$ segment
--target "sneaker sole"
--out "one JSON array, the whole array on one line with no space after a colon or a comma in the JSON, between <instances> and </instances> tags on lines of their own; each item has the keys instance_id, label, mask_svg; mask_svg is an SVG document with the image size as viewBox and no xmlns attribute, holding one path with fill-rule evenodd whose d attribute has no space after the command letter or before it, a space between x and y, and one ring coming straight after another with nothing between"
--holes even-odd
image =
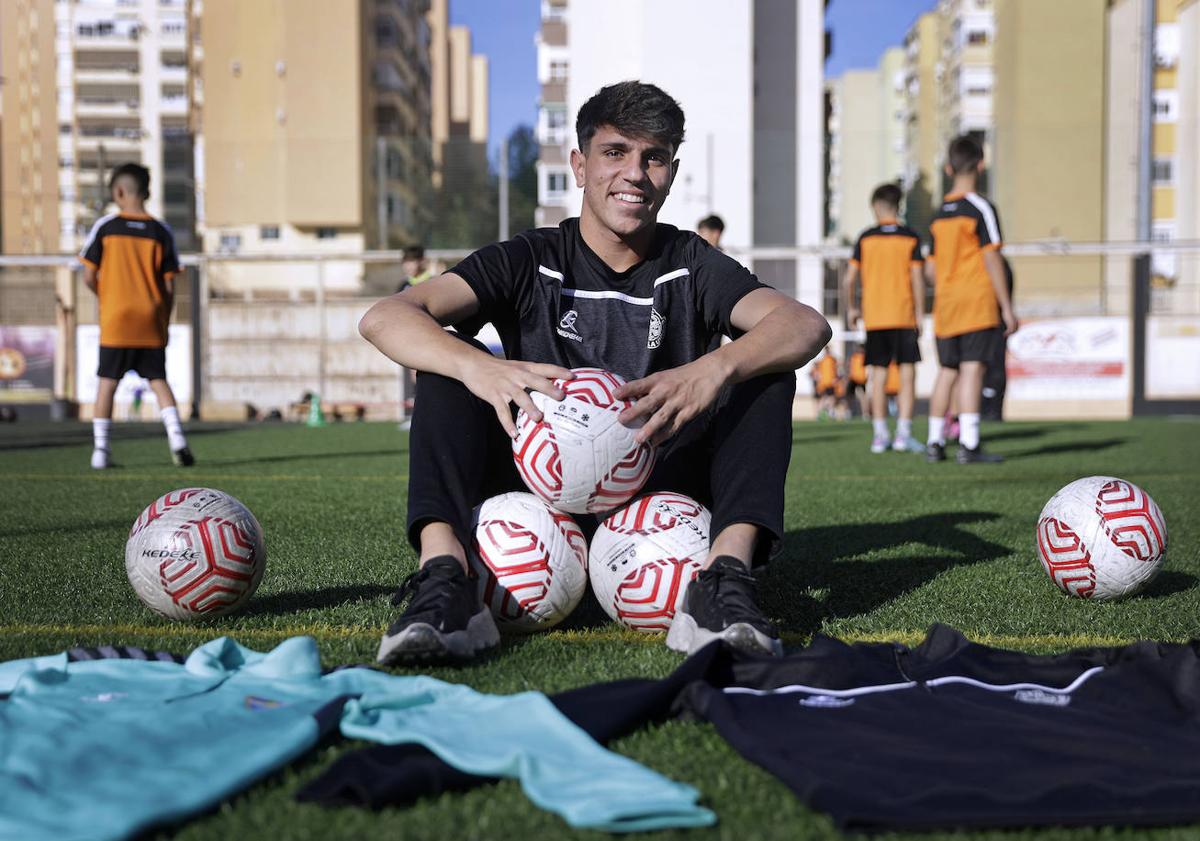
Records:
<instances>
[{"instance_id":1,"label":"sneaker sole","mask_svg":"<svg viewBox=\"0 0 1200 841\"><path fill-rule=\"evenodd\" d=\"M736 649L749 654L777 656L781 656L783 652L782 642L763 633L747 623L736 623L720 632L714 632L700 627L689 613L680 612L676 614L667 635L666 642L668 648L690 655L711 642L719 639Z\"/></svg>"},{"instance_id":2,"label":"sneaker sole","mask_svg":"<svg viewBox=\"0 0 1200 841\"><path fill-rule=\"evenodd\" d=\"M489 609L485 608L470 619L466 629L443 634L428 623L414 623L395 635L382 638L376 660L382 665L391 666L414 662L423 662L439 660L464 660L472 658L481 651L496 647L500 641L499 632Z\"/></svg>"}]
</instances>

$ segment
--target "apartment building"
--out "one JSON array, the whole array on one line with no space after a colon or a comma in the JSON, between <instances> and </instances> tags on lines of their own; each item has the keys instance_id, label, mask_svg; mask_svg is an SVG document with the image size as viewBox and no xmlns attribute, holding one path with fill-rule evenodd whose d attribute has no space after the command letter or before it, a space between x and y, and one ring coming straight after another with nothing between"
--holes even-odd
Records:
<instances>
[{"instance_id":1,"label":"apartment building","mask_svg":"<svg viewBox=\"0 0 1200 841\"><path fill-rule=\"evenodd\" d=\"M1177 170L1175 211L1176 215L1175 236L1182 240L1200 240L1200 156L1186 151L1200 149L1200 0L1185 0L1176 7L1179 45L1192 45L1187 49L1180 50L1176 77L1179 103L1176 146L1180 153L1176 156ZM1200 254L1180 259L1178 278L1180 288L1191 289L1194 295L1200 295ZM1200 310L1200 302L1193 298L1195 308Z\"/></svg>"},{"instance_id":2,"label":"apartment building","mask_svg":"<svg viewBox=\"0 0 1200 841\"><path fill-rule=\"evenodd\" d=\"M941 82L939 76L943 43L941 14L932 11L920 16L906 34L904 42L905 66L906 157L904 179L906 191L906 215L908 223L925 236L936 205L940 204L943 182L940 168L943 157L941 147Z\"/></svg>"},{"instance_id":3,"label":"apartment building","mask_svg":"<svg viewBox=\"0 0 1200 841\"><path fill-rule=\"evenodd\" d=\"M489 127L489 73L487 57L473 52L470 28L449 25L449 0L433 0L427 17L431 33L431 62L433 69L432 107L433 181L433 242L441 247L462 248L481 246L478 236L493 237L494 228L480 230L476 220L496 213L487 188L488 171L487 142Z\"/></svg>"},{"instance_id":4,"label":"apartment building","mask_svg":"<svg viewBox=\"0 0 1200 841\"><path fill-rule=\"evenodd\" d=\"M538 117L535 133L539 143L538 178L538 205L535 211L535 226L556 226L568 216L568 191L571 180L568 155L573 127L573 117L568 113L567 86L570 69L567 22L567 0L541 0L541 27L536 37L538 74L540 89Z\"/></svg>"},{"instance_id":5,"label":"apartment building","mask_svg":"<svg viewBox=\"0 0 1200 841\"><path fill-rule=\"evenodd\" d=\"M829 233L835 241L852 242L861 230L875 223L868 200L875 187L884 182L902 182L905 172L906 124L904 50L896 46L885 51L876 69L847 71L839 78L827 84L831 103L829 152L830 158L829 186L830 226Z\"/></svg>"},{"instance_id":6,"label":"apartment building","mask_svg":"<svg viewBox=\"0 0 1200 841\"><path fill-rule=\"evenodd\" d=\"M968 134L978 140L985 149L989 149L993 125L992 97L994 84L993 49L995 39L994 0L939 0L938 11L943 42L939 73L940 78L939 109L940 114L938 160L944 164L946 148L955 137ZM986 178L980 189L986 192Z\"/></svg>"},{"instance_id":7,"label":"apartment building","mask_svg":"<svg viewBox=\"0 0 1200 841\"><path fill-rule=\"evenodd\" d=\"M287 252L326 252L354 254L370 248L395 248L426 239L432 222L431 41L428 0L362 0L333 4L312 0L204 0L199 6L200 50L194 53L200 85L193 104L203 165L203 247L210 253L266 255ZM297 283L298 268L271 264L228 264L214 272L214 283L238 289L291 290L310 284L316 265L303 267L304 282ZM361 262L350 260L326 265L323 281L331 289L357 290L364 274Z\"/></svg>"},{"instance_id":8,"label":"apartment building","mask_svg":"<svg viewBox=\"0 0 1200 841\"><path fill-rule=\"evenodd\" d=\"M9 253L42 253L77 250L88 230L108 204L107 175L113 166L130 161L142 163L152 171L152 194L147 209L169 222L182 249L195 245L192 144L188 121L188 18L185 0L13 0L0 4L0 58L5 86L6 117L1 138L5 228L3 250Z\"/></svg>"},{"instance_id":9,"label":"apartment building","mask_svg":"<svg viewBox=\"0 0 1200 841\"><path fill-rule=\"evenodd\" d=\"M543 87L539 116L539 224L578 214L582 195L570 172L567 155L574 145L573 126L578 107L604 85L632 78L660 85L680 102L687 118L687 137L679 153L681 167L660 220L689 230L707 213L721 214L726 224L723 243L734 249L758 245L801 246L818 244L823 236L824 194L824 18L821 4L788 0L757 0L751 3L728 3L721 0L665 0L653 3L625 0L607 4L545 0L539 48L539 72ZM824 288L818 259L755 260L754 271L776 287L819 306Z\"/></svg>"}]
</instances>

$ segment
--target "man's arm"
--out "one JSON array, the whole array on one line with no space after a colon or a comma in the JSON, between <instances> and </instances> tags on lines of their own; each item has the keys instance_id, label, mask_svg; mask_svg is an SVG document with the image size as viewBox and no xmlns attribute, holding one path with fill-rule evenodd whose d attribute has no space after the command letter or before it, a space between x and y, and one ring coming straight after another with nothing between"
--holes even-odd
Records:
<instances>
[{"instance_id":1,"label":"man's arm","mask_svg":"<svg viewBox=\"0 0 1200 841\"><path fill-rule=\"evenodd\" d=\"M850 262L844 283L845 309L847 316L847 326L854 330L861 317L861 312L856 302L856 284L859 274L859 268L856 263Z\"/></svg>"},{"instance_id":2,"label":"man's arm","mask_svg":"<svg viewBox=\"0 0 1200 841\"><path fill-rule=\"evenodd\" d=\"M1015 332L1019 325L1013 310L1011 301L1008 291L1002 259L997 248L988 248L983 251L984 264L987 272L1000 309L1000 314L1005 326L1004 336L1008 336Z\"/></svg>"},{"instance_id":3,"label":"man's arm","mask_svg":"<svg viewBox=\"0 0 1200 841\"><path fill-rule=\"evenodd\" d=\"M710 406L724 386L738 383L765 374L796 370L815 357L831 338L833 332L825 318L811 308L772 289L760 288L742 296L731 312L731 322L743 335L690 363L628 383L616 392L619 398L638 400L634 406L621 413L621 422L632 427L639 419L645 421L637 436L638 440L660 443L673 435L688 422Z\"/></svg>"},{"instance_id":4,"label":"man's arm","mask_svg":"<svg viewBox=\"0 0 1200 841\"><path fill-rule=\"evenodd\" d=\"M84 283L93 293L98 294L98 271L96 267L85 263L84 266L83 279Z\"/></svg>"},{"instance_id":5,"label":"man's arm","mask_svg":"<svg viewBox=\"0 0 1200 841\"><path fill-rule=\"evenodd\" d=\"M565 395L552 384L554 379L571 379L574 375L567 369L552 365L499 359L447 333L444 327L475 315L479 310L479 300L470 285L459 275L446 273L377 302L360 320L358 332L386 356L404 367L439 374L459 380L474 394L493 406L502 425L511 438L516 436L516 430L509 406L514 403L537 422L543 417L526 392L531 388L559 401Z\"/></svg>"},{"instance_id":6,"label":"man's arm","mask_svg":"<svg viewBox=\"0 0 1200 841\"><path fill-rule=\"evenodd\" d=\"M910 270L916 330L919 337L921 333L925 308L925 283L922 266L912 265Z\"/></svg>"}]
</instances>

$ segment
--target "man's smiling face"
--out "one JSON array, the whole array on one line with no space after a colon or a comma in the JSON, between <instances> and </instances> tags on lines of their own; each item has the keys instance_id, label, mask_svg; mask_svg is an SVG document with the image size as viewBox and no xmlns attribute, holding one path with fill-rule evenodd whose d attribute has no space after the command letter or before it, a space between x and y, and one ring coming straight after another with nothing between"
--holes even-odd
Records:
<instances>
[{"instance_id":1,"label":"man's smiling face","mask_svg":"<svg viewBox=\"0 0 1200 841\"><path fill-rule=\"evenodd\" d=\"M672 184L678 164L673 158L674 150L662 142L651 138L626 136L610 125L602 125L595 131L586 152L572 151L571 162L577 185L585 190L582 215L625 240L652 229Z\"/></svg>"}]
</instances>

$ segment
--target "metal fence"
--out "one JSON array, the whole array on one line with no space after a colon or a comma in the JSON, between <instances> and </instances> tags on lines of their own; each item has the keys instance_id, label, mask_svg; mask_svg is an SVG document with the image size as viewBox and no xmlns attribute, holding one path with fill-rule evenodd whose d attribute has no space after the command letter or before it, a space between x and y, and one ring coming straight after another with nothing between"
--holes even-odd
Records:
<instances>
[{"instance_id":1,"label":"metal fence","mask_svg":"<svg viewBox=\"0 0 1200 841\"><path fill-rule=\"evenodd\" d=\"M357 319L379 298L393 292L399 275L400 252L302 253L278 255L184 255L185 272L178 278L168 373L185 381L176 393L196 418L237 418L277 411L282 417L297 416L307 394L317 394L329 411L378 419L401 417L406 413L408 377L357 335ZM1102 317L1119 319L1132 343L1141 337L1126 366L1143 367L1141 400L1155 399L1156 366L1179 365L1182 353L1200 361L1200 242L1148 243L1088 243L1040 242L1006 244L1004 252L1014 268L1016 309L1023 320L1033 322ZM0 256L0 401L54 404L61 416L80 403L86 416L93 391L97 312L95 299L83 286L73 256ZM841 290L850 249L842 247L729 249L729 253L775 286L820 309L835 326L835 347L841 351L862 337L845 325ZM1186 369L1179 389L1159 389L1159 397L1187 409L1200 395ZM431 251L428 257L440 268L452 266L466 251ZM21 376L3 347L22 343L28 351ZM816 268L817 283L797 281L803 267ZM1127 370L1128 389L1137 388L1136 378ZM1125 403L1136 409L1137 394Z\"/></svg>"}]
</instances>

